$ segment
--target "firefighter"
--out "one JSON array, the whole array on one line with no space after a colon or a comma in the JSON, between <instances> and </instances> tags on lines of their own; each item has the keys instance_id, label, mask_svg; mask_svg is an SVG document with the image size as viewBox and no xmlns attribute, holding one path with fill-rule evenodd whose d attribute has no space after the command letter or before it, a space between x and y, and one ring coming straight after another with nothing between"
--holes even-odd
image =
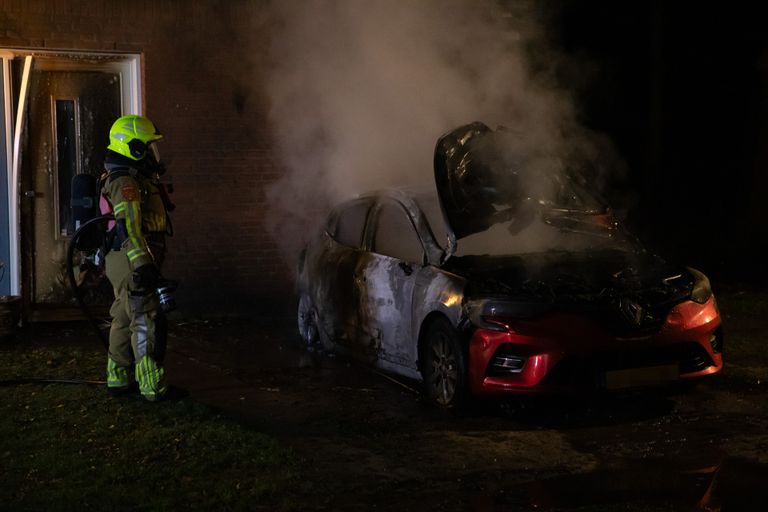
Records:
<instances>
[{"instance_id":1,"label":"firefighter","mask_svg":"<svg viewBox=\"0 0 768 512\"><path fill-rule=\"evenodd\" d=\"M164 172L155 143L163 137L149 119L136 115L119 117L112 126L102 182L102 193L111 205L116 221L108 237L110 249L105 258L106 274L114 289L114 301L110 309L111 323L107 369L107 390L112 395L122 394L131 388L131 369L134 365L135 380L143 398L149 401L158 401L167 391L163 361L165 349L166 321L155 290L161 277L160 268L164 258L166 229L169 225L168 210L172 208L158 176Z\"/></svg>"}]
</instances>

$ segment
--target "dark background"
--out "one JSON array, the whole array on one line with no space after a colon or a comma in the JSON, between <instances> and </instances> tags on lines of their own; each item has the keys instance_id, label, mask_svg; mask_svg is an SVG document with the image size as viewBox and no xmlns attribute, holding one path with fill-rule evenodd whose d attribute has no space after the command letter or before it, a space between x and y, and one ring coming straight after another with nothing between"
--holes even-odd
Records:
<instances>
[{"instance_id":1,"label":"dark background","mask_svg":"<svg viewBox=\"0 0 768 512\"><path fill-rule=\"evenodd\" d=\"M766 250L768 246L768 202L764 196L768 183L768 22L765 10L748 4L641 1L618 2L564 0L548 6L546 16L553 43L566 57L559 73L561 85L574 91L585 125L607 135L613 141L628 170L622 179L617 179L616 209L626 210L626 222L653 249L674 260L699 267L716 279L760 286L767 284Z\"/></svg>"}]
</instances>

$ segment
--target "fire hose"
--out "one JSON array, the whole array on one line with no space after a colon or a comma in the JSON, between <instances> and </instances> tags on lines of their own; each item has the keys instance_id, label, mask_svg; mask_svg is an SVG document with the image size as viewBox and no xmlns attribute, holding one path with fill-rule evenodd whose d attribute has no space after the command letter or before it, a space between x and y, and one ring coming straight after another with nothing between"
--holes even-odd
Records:
<instances>
[{"instance_id":1,"label":"fire hose","mask_svg":"<svg viewBox=\"0 0 768 512\"><path fill-rule=\"evenodd\" d=\"M81 225L74 234L69 244L67 258L67 270L71 288L80 308L93 328L102 344L107 350L109 344L108 340L99 326L98 322L88 307L80 289L78 288L74 273L74 254L77 247L77 243L87 228L93 225L114 220L114 215L110 214L107 214L91 219Z\"/></svg>"}]
</instances>

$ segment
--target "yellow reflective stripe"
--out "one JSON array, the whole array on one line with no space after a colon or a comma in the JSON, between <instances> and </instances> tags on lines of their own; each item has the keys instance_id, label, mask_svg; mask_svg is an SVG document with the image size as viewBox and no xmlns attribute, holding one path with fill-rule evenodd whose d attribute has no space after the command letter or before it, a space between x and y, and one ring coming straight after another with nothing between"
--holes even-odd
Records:
<instances>
[{"instance_id":1,"label":"yellow reflective stripe","mask_svg":"<svg viewBox=\"0 0 768 512\"><path fill-rule=\"evenodd\" d=\"M136 379L139 384L141 393L146 396L151 396L162 395L166 390L166 386L162 383L164 375L164 371L150 356L145 356L140 360L136 366Z\"/></svg>"},{"instance_id":2,"label":"yellow reflective stripe","mask_svg":"<svg viewBox=\"0 0 768 512\"><path fill-rule=\"evenodd\" d=\"M129 256L129 260L131 263L143 257L147 256L147 253L143 252L142 253L133 255L134 256Z\"/></svg>"},{"instance_id":3,"label":"yellow reflective stripe","mask_svg":"<svg viewBox=\"0 0 768 512\"><path fill-rule=\"evenodd\" d=\"M113 208L114 213L117 214L121 213L125 211L127 207L127 203L126 202L123 202L116 204Z\"/></svg>"},{"instance_id":4,"label":"yellow reflective stripe","mask_svg":"<svg viewBox=\"0 0 768 512\"><path fill-rule=\"evenodd\" d=\"M146 248L147 244L141 232L141 218L140 205L138 201L129 201L125 203L126 205L126 209L125 214L126 228L130 240L134 247L142 249Z\"/></svg>"},{"instance_id":5,"label":"yellow reflective stripe","mask_svg":"<svg viewBox=\"0 0 768 512\"><path fill-rule=\"evenodd\" d=\"M127 372L125 368L118 367L116 363L110 358L108 358L107 373L107 383L108 387L121 387L128 386L129 384Z\"/></svg>"},{"instance_id":6,"label":"yellow reflective stripe","mask_svg":"<svg viewBox=\"0 0 768 512\"><path fill-rule=\"evenodd\" d=\"M154 374L154 370L153 366L150 362L149 358L145 358L147 369L147 374L148 386L153 393L153 395L156 390L154 379L155 375Z\"/></svg>"},{"instance_id":7,"label":"yellow reflective stripe","mask_svg":"<svg viewBox=\"0 0 768 512\"><path fill-rule=\"evenodd\" d=\"M136 366L136 377L139 384L140 390L143 395L147 392L147 387L145 367L145 363L146 357L142 358Z\"/></svg>"},{"instance_id":8,"label":"yellow reflective stripe","mask_svg":"<svg viewBox=\"0 0 768 512\"><path fill-rule=\"evenodd\" d=\"M132 262L142 257L145 257L149 254L144 249L138 248L136 249L132 249L127 252L127 256L130 262Z\"/></svg>"},{"instance_id":9,"label":"yellow reflective stripe","mask_svg":"<svg viewBox=\"0 0 768 512\"><path fill-rule=\"evenodd\" d=\"M161 231L162 227L160 226L160 222L156 219L145 219L144 222L146 227L148 231L152 232L156 232Z\"/></svg>"},{"instance_id":10,"label":"yellow reflective stripe","mask_svg":"<svg viewBox=\"0 0 768 512\"><path fill-rule=\"evenodd\" d=\"M141 362L142 386L142 394L154 394L151 382L151 377L149 365L148 357L144 357Z\"/></svg>"}]
</instances>

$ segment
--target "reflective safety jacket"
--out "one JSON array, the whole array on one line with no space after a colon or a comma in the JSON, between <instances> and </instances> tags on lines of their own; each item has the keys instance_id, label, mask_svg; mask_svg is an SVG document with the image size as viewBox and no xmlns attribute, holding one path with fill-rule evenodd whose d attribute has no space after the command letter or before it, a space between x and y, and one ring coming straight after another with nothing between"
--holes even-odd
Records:
<instances>
[{"instance_id":1,"label":"reflective safety jacket","mask_svg":"<svg viewBox=\"0 0 768 512\"><path fill-rule=\"evenodd\" d=\"M164 238L168 224L168 217L164 191L157 175L141 168L142 162L132 160L109 150L105 164L106 173L103 179L102 192L112 206L116 222L117 237L121 250L125 251L132 270L153 262L159 265L158 259L163 257L159 254L153 255L153 251L157 247L164 248Z\"/></svg>"}]
</instances>

